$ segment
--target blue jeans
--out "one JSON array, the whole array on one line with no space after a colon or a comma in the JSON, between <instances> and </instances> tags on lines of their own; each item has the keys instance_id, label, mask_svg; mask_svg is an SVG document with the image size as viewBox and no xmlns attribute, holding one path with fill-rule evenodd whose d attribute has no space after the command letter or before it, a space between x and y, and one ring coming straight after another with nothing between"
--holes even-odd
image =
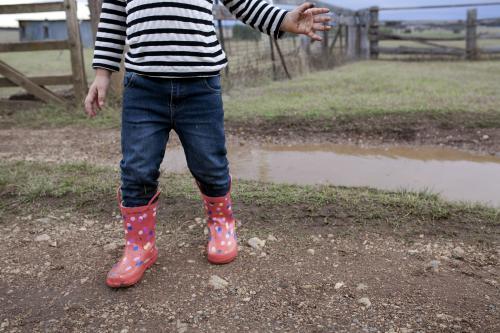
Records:
<instances>
[{"instance_id":1,"label":"blue jeans","mask_svg":"<svg viewBox=\"0 0 500 333\"><path fill-rule=\"evenodd\" d=\"M121 185L123 204L127 207L145 206L157 191L160 165L164 157L170 131L175 130L183 146L189 170L197 181L203 194L212 197L219 197L227 194L230 187L230 180L224 131L224 115L221 95L220 76L171 79L142 76L132 72L126 72L124 82L121 141L123 158L120 164L122 185Z\"/></svg>"}]
</instances>

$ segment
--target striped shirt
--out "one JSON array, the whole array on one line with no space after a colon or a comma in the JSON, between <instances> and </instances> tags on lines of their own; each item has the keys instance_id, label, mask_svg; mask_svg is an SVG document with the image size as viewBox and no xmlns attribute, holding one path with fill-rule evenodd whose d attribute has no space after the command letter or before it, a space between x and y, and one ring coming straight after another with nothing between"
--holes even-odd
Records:
<instances>
[{"instance_id":1,"label":"striped shirt","mask_svg":"<svg viewBox=\"0 0 500 333\"><path fill-rule=\"evenodd\" d=\"M125 57L126 70L149 76L168 77L192 77L217 75L227 64L226 56L217 39L212 11L213 4L212 0L104 0L96 38L93 62L93 68L103 68L113 71L119 70L125 44L130 45ZM277 39L283 34L279 29L287 11L273 6L262 0L222 0L224 4L235 17L256 29Z\"/></svg>"}]
</instances>

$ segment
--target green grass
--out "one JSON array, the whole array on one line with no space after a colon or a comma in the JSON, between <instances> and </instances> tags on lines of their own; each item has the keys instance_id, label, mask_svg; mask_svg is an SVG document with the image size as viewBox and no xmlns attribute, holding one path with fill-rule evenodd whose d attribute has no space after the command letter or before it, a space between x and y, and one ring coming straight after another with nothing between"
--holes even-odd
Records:
<instances>
[{"instance_id":1,"label":"green grass","mask_svg":"<svg viewBox=\"0 0 500 333\"><path fill-rule=\"evenodd\" d=\"M249 120L260 118L271 120L277 117L310 118L330 118L340 115L365 116L398 113L410 113L414 115L423 112L438 116L456 112L500 112L500 94L498 94L498 79L500 75L500 66L498 62L489 61L479 62L406 62L366 61L351 64L328 71L316 72L288 81L276 81L256 87L234 88L224 95L226 120ZM81 110L66 110L48 107L30 112L19 111L4 117L10 125L36 127L73 125L103 127L118 127L120 113L118 103L111 103L110 107L98 117L89 121Z\"/></svg>"},{"instance_id":2,"label":"green grass","mask_svg":"<svg viewBox=\"0 0 500 333\"><path fill-rule=\"evenodd\" d=\"M59 51L48 51L24 52L0 53L0 59L28 76L66 75L71 75L71 69L70 54L69 50L61 50ZM94 71L91 66L93 50L89 49L84 49L84 53L85 67L89 84L95 76ZM7 97L17 92L23 92L24 90L17 88L0 88L0 97ZM57 86L52 88L67 88L70 86Z\"/></svg>"},{"instance_id":3,"label":"green grass","mask_svg":"<svg viewBox=\"0 0 500 333\"><path fill-rule=\"evenodd\" d=\"M78 126L98 128L115 128L119 127L121 114L120 108L117 103L111 101L110 105L104 108L99 112L99 116L91 119L86 115L82 108L65 108L53 105L46 105L40 108L25 110L20 110L9 115L5 116L4 123L7 127L16 126L34 128L58 128L66 126Z\"/></svg>"},{"instance_id":4,"label":"green grass","mask_svg":"<svg viewBox=\"0 0 500 333\"><path fill-rule=\"evenodd\" d=\"M470 222L479 219L495 224L500 223L500 211L475 204L448 203L431 194L404 191L396 192L389 192L363 188L348 188L329 186L307 186L285 185L236 180L233 195L236 201L253 206L282 207L296 206L303 207L306 213L331 204L348 213L353 220L385 219L392 224L430 220L446 219L452 216L468 216ZM57 164L36 162L0 162L0 210L47 200L71 201L72 207L91 207L105 201L114 200L116 186L119 182L119 173L116 169L105 167L97 167L85 164ZM190 176L181 174L170 174L161 178L161 182L166 198L185 200L199 200L199 195Z\"/></svg>"},{"instance_id":5,"label":"green grass","mask_svg":"<svg viewBox=\"0 0 500 333\"><path fill-rule=\"evenodd\" d=\"M365 61L344 66L331 71L316 72L290 81L274 82L270 85L233 92L225 102L227 119L260 117L271 118L279 116L330 117L340 114L367 114L401 112L500 111L500 96L497 90L500 66L497 62L403 62Z\"/></svg>"}]
</instances>

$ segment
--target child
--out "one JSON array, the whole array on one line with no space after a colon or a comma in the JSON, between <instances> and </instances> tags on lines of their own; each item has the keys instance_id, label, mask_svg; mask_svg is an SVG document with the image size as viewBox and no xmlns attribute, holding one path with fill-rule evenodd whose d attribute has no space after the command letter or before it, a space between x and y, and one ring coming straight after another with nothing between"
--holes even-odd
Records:
<instances>
[{"instance_id":1,"label":"child","mask_svg":"<svg viewBox=\"0 0 500 333\"><path fill-rule=\"evenodd\" d=\"M209 235L207 253L209 262L216 264L230 263L236 256L238 251L230 193L231 182L226 155L223 112L219 71L227 64L226 57L217 40L212 13L213 0L104 0L97 35L93 63L96 75L85 101L85 111L92 118L104 104L112 72L119 70L125 42L130 46L125 58L125 69L121 137L122 152L121 169L121 190L118 195L125 233L126 244L122 258L109 272L106 282L111 287L129 286L138 282L146 269L156 262L158 252L155 243L155 229L157 209L159 167L163 159L170 131L175 130L184 149L188 166L198 185L205 205ZM329 17L321 15L329 12L327 8L313 8L314 4L306 3L289 12L275 7L262 0L223 0L224 4L236 17L252 27L277 39L285 32L307 35L315 40L322 40L315 32L329 29Z\"/></svg>"}]
</instances>

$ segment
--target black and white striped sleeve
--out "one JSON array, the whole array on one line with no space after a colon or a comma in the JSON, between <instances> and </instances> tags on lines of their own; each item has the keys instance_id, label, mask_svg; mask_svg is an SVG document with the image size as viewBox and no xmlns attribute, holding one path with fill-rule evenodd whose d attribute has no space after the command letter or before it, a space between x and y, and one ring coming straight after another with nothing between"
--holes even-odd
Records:
<instances>
[{"instance_id":1,"label":"black and white striped sleeve","mask_svg":"<svg viewBox=\"0 0 500 333\"><path fill-rule=\"evenodd\" d=\"M126 38L126 17L125 0L104 0L102 6L96 39L92 66L94 69L99 68L104 68L113 71L119 71Z\"/></svg>"},{"instance_id":2,"label":"black and white striped sleeve","mask_svg":"<svg viewBox=\"0 0 500 333\"><path fill-rule=\"evenodd\" d=\"M223 0L224 5L228 8L228 10L240 20L251 27L269 35L277 39L281 37L283 33L280 31L280 27L288 11L276 7L262 0Z\"/></svg>"}]
</instances>

